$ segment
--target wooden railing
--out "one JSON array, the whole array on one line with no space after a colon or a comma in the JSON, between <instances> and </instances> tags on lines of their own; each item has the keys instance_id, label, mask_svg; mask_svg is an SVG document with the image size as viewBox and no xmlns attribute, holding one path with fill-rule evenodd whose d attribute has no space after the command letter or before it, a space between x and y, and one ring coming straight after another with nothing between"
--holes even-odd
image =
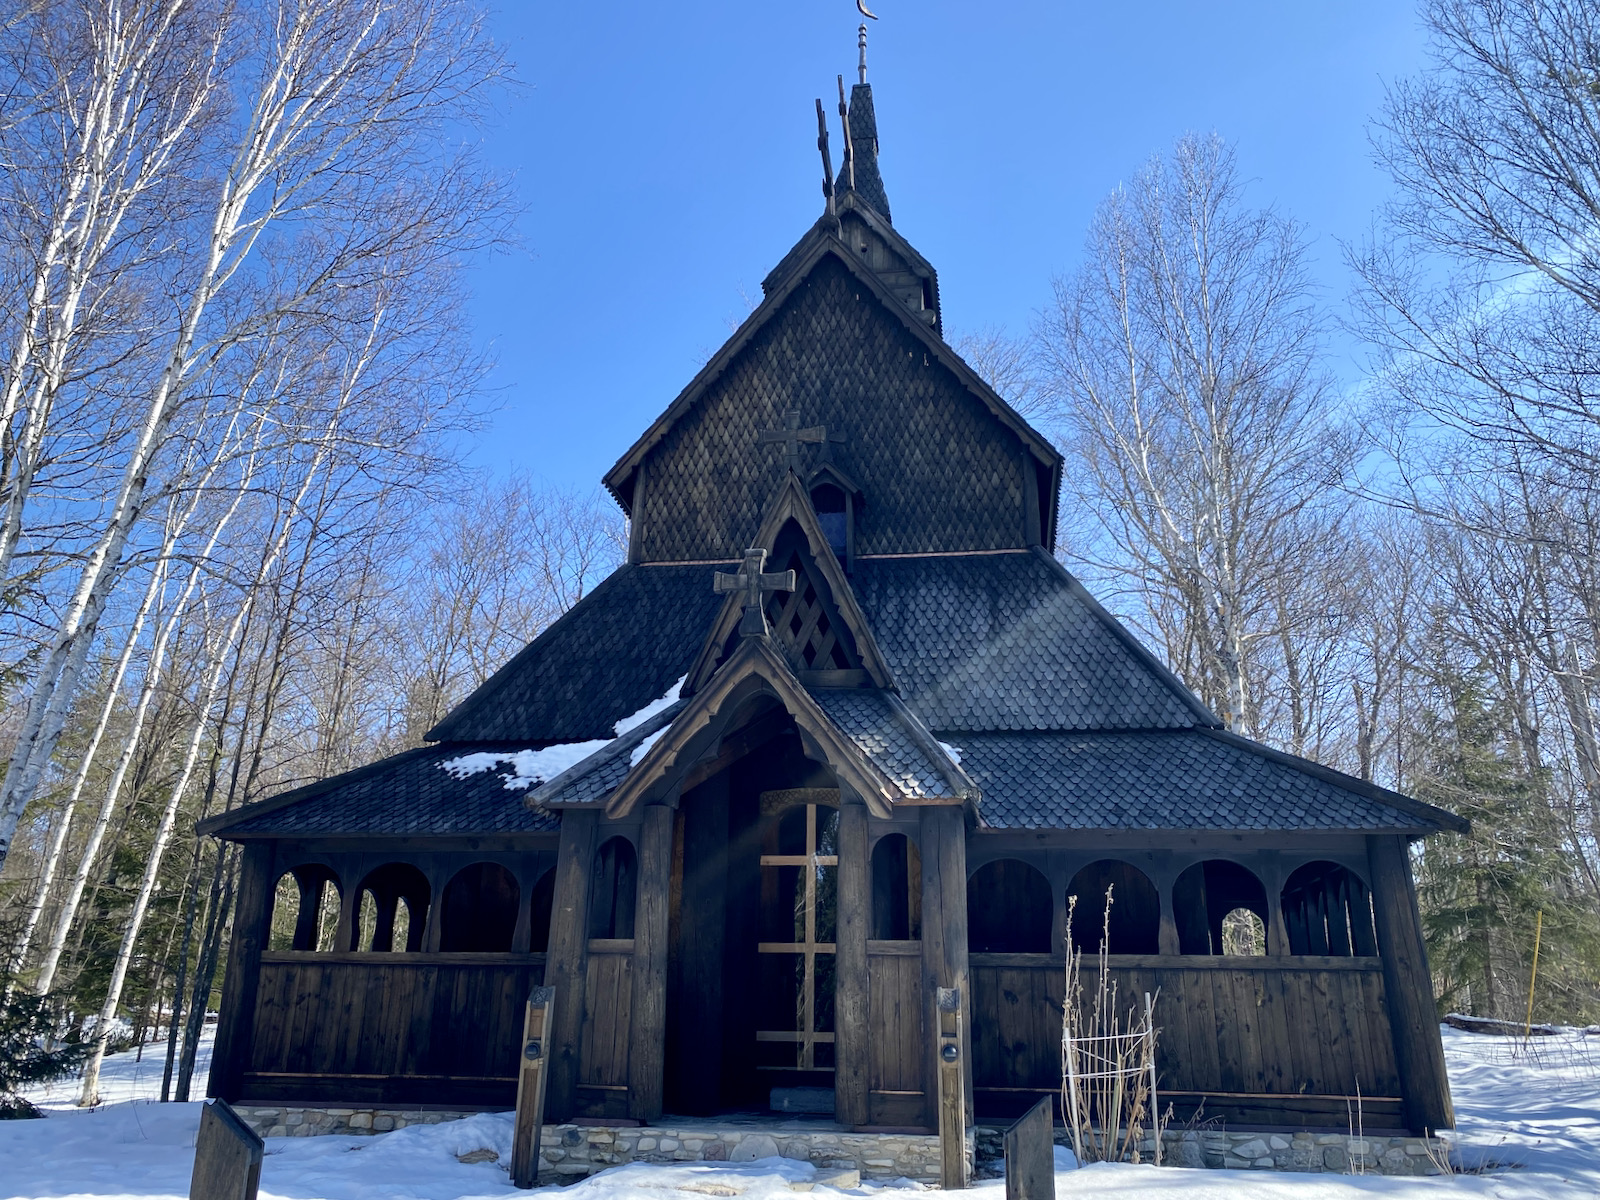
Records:
<instances>
[{"instance_id":1,"label":"wooden railing","mask_svg":"<svg viewBox=\"0 0 1600 1200\"><path fill-rule=\"evenodd\" d=\"M1342 1125L1359 1097L1366 1123L1394 1123L1400 1112L1400 1087L1385 1001L1382 970L1378 958L1290 957L1112 956L1109 961L1120 1009L1140 1008L1144 992L1159 996L1155 1009L1161 1094L1182 1117L1202 1108L1205 1116ZM1059 1088L1064 959L1043 954L975 954L971 955L973 1079L979 1112L1003 1115ZM1086 958L1084 988L1093 986L1093 960Z\"/></svg>"},{"instance_id":2,"label":"wooden railing","mask_svg":"<svg viewBox=\"0 0 1600 1200\"><path fill-rule=\"evenodd\" d=\"M422 1103L509 1107L515 1100L517 1057L524 1006L530 989L543 981L544 954L412 953L345 953L264 952L243 1090L244 1098L257 1101Z\"/></svg>"}]
</instances>

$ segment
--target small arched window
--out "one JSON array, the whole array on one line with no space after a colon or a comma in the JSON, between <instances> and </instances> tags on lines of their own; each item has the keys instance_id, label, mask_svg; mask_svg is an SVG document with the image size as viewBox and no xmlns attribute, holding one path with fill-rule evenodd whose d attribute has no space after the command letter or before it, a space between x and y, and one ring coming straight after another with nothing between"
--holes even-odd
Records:
<instances>
[{"instance_id":1,"label":"small arched window","mask_svg":"<svg viewBox=\"0 0 1600 1200\"><path fill-rule=\"evenodd\" d=\"M1181 955L1219 955L1236 952L1265 954L1265 930L1268 913L1265 888L1257 876L1239 863L1216 859L1194 864L1177 877L1173 890L1173 912ZM1258 951L1255 926L1249 919L1255 917L1261 934Z\"/></svg>"},{"instance_id":2,"label":"small arched window","mask_svg":"<svg viewBox=\"0 0 1600 1200\"><path fill-rule=\"evenodd\" d=\"M530 900L530 951L537 953L548 952L550 930L553 912L555 869L546 870L534 886Z\"/></svg>"},{"instance_id":3,"label":"small arched window","mask_svg":"<svg viewBox=\"0 0 1600 1200\"><path fill-rule=\"evenodd\" d=\"M921 938L921 861L917 844L904 834L892 833L881 837L874 847L871 861L873 906L871 938L881 940L915 940Z\"/></svg>"},{"instance_id":4,"label":"small arched window","mask_svg":"<svg viewBox=\"0 0 1600 1200\"><path fill-rule=\"evenodd\" d=\"M497 863L479 862L464 868L451 879L444 890L440 915L440 950L447 952L507 952L511 950L520 904L520 888L509 870Z\"/></svg>"},{"instance_id":5,"label":"small arched window","mask_svg":"<svg viewBox=\"0 0 1600 1200\"><path fill-rule=\"evenodd\" d=\"M976 952L1050 953L1053 917L1051 891L1045 876L1033 866L1018 860L1000 860L983 865L968 882L968 950Z\"/></svg>"},{"instance_id":6,"label":"small arched window","mask_svg":"<svg viewBox=\"0 0 1600 1200\"><path fill-rule=\"evenodd\" d=\"M353 948L359 951L393 952L421 950L431 893L427 880L415 866L403 863L388 863L369 873L358 888L359 902Z\"/></svg>"},{"instance_id":7,"label":"small arched window","mask_svg":"<svg viewBox=\"0 0 1600 1200\"><path fill-rule=\"evenodd\" d=\"M1377 951L1370 895L1363 881L1349 869L1332 862L1318 861L1303 865L1290 875L1280 895L1290 955L1373 956Z\"/></svg>"},{"instance_id":8,"label":"small arched window","mask_svg":"<svg viewBox=\"0 0 1600 1200\"><path fill-rule=\"evenodd\" d=\"M324 951L331 949L339 914L339 884L337 876L328 868L319 864L308 864L283 873L276 886L269 944L271 950Z\"/></svg>"},{"instance_id":9,"label":"small arched window","mask_svg":"<svg viewBox=\"0 0 1600 1200\"><path fill-rule=\"evenodd\" d=\"M1155 954L1159 952L1160 901L1155 887L1143 872L1125 861L1106 859L1089 864L1075 875L1068 888L1069 904L1076 896L1070 931L1073 950L1093 955L1099 952L1103 934L1109 928L1108 954Z\"/></svg>"},{"instance_id":10,"label":"small arched window","mask_svg":"<svg viewBox=\"0 0 1600 1200\"><path fill-rule=\"evenodd\" d=\"M632 844L624 837L612 837L601 846L596 856L591 890L589 936L598 939L632 939L634 934L637 876L636 854Z\"/></svg>"}]
</instances>

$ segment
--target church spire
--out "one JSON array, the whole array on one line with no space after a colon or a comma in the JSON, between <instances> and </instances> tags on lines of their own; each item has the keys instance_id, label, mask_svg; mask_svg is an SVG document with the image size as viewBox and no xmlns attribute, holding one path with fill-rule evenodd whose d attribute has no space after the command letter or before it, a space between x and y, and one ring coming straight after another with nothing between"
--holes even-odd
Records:
<instances>
[{"instance_id":1,"label":"church spire","mask_svg":"<svg viewBox=\"0 0 1600 1200\"><path fill-rule=\"evenodd\" d=\"M878 142L871 84L866 82L866 26L863 22L858 31L858 82L851 89L846 120L847 132L848 158L835 183L836 191L852 190L887 221L891 219L889 204L878 167Z\"/></svg>"}]
</instances>

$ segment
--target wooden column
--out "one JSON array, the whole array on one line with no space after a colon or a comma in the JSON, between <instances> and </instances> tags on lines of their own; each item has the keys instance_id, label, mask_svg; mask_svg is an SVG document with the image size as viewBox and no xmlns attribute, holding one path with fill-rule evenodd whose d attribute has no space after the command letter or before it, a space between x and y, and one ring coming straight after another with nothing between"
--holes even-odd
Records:
<instances>
[{"instance_id":1,"label":"wooden column","mask_svg":"<svg viewBox=\"0 0 1600 1200\"><path fill-rule=\"evenodd\" d=\"M243 848L240 881L208 1091L211 1096L230 1101L240 1098L244 1071L249 1059L258 991L261 954L269 937L276 880L274 872L275 846L269 842L249 842Z\"/></svg>"},{"instance_id":2,"label":"wooden column","mask_svg":"<svg viewBox=\"0 0 1600 1200\"><path fill-rule=\"evenodd\" d=\"M835 986L836 1120L847 1127L869 1123L870 1010L867 950L871 903L868 874L868 813L863 803L847 801L841 805L839 832Z\"/></svg>"},{"instance_id":3,"label":"wooden column","mask_svg":"<svg viewBox=\"0 0 1600 1200\"><path fill-rule=\"evenodd\" d=\"M1159 907L1158 928L1158 953L1164 955L1176 955L1180 953L1180 940L1176 926L1174 889L1178 873L1168 861L1161 869L1150 873L1151 880L1157 890Z\"/></svg>"},{"instance_id":4,"label":"wooden column","mask_svg":"<svg viewBox=\"0 0 1600 1200\"><path fill-rule=\"evenodd\" d=\"M643 808L635 923L629 1055L629 1116L650 1123L662 1114L664 1098L666 983L670 929L669 887L675 810L661 803Z\"/></svg>"},{"instance_id":5,"label":"wooden column","mask_svg":"<svg viewBox=\"0 0 1600 1200\"><path fill-rule=\"evenodd\" d=\"M1454 1118L1430 976L1404 836L1372 835L1366 839L1379 953L1382 961L1385 994L1406 1121L1414 1133L1454 1127Z\"/></svg>"},{"instance_id":6,"label":"wooden column","mask_svg":"<svg viewBox=\"0 0 1600 1200\"><path fill-rule=\"evenodd\" d=\"M592 866L599 816L598 810L568 810L562 813L549 947L545 976L546 984L554 988L554 1031L549 1041L550 1058L546 1105L550 1120L559 1122L570 1118L575 1111L587 968L587 940Z\"/></svg>"},{"instance_id":7,"label":"wooden column","mask_svg":"<svg viewBox=\"0 0 1600 1200\"><path fill-rule=\"evenodd\" d=\"M956 988L961 995L960 1050L962 1062L970 1061L970 987L968 969L965 827L963 809L952 806L926 807L922 813L921 846L923 870L923 946L925 1029L940 1029L936 998L938 988ZM937 1043L930 1039L927 1063L926 1087L930 1105L935 1105L938 1092L939 1064ZM972 1072L964 1073L965 1120L972 1121ZM930 1107L929 1124L934 1124L938 1116Z\"/></svg>"}]
</instances>

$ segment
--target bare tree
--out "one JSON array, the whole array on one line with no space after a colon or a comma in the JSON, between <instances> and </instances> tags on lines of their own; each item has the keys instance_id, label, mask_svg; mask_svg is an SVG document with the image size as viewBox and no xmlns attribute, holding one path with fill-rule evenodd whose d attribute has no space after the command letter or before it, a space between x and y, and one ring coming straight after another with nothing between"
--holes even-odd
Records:
<instances>
[{"instance_id":1,"label":"bare tree","mask_svg":"<svg viewBox=\"0 0 1600 1200\"><path fill-rule=\"evenodd\" d=\"M1293 222L1246 206L1232 153L1217 137L1182 138L1168 161L1154 160L1100 207L1090 233L1086 266L1056 283L1056 302L1040 322L1038 341L1064 445L1074 464L1065 474L1083 522L1067 552L1135 595L1179 671L1236 731L1260 727L1259 673L1251 667L1296 622L1318 616L1315 597L1287 595L1337 530L1341 512L1327 497L1350 469L1349 445L1329 416L1328 384L1318 365L1321 323L1306 274L1304 239Z\"/></svg>"}]
</instances>

